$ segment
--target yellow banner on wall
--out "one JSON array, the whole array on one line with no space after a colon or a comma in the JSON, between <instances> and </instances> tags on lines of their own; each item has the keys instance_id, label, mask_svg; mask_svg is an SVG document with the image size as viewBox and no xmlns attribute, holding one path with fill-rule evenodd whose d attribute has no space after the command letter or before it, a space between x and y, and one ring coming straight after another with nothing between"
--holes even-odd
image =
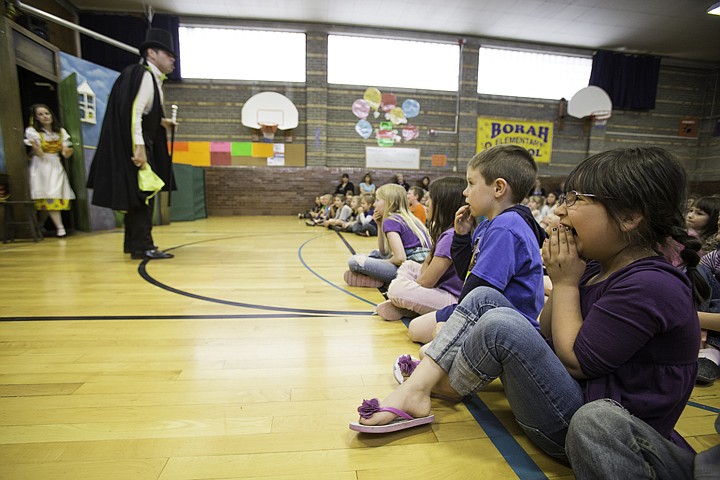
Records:
<instances>
[{"instance_id":1,"label":"yellow banner on wall","mask_svg":"<svg viewBox=\"0 0 720 480\"><path fill-rule=\"evenodd\" d=\"M489 118L479 117L477 125L477 153L495 145L508 144L514 144L526 148L532 155L537 163L550 163L552 151L553 132L554 122L532 121L524 121L508 119Z\"/></svg>"}]
</instances>

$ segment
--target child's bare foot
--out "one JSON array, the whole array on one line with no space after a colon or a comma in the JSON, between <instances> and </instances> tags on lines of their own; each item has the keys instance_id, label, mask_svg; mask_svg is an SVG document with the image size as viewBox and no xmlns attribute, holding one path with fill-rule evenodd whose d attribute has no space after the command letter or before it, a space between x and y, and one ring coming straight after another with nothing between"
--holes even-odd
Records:
<instances>
[{"instance_id":1,"label":"child's bare foot","mask_svg":"<svg viewBox=\"0 0 720 480\"><path fill-rule=\"evenodd\" d=\"M451 386L450 381L448 375L444 375L432 389L432 395L438 398L449 401L454 402L458 402L462 401L462 396Z\"/></svg>"},{"instance_id":2,"label":"child's bare foot","mask_svg":"<svg viewBox=\"0 0 720 480\"><path fill-rule=\"evenodd\" d=\"M425 391L416 389L404 382L384 399L380 403L380 407L393 407L403 411L416 418L429 415L431 406L431 400ZM368 418L360 418L359 423L366 425L383 425L388 424L394 420L397 416L391 412L379 412Z\"/></svg>"}]
</instances>

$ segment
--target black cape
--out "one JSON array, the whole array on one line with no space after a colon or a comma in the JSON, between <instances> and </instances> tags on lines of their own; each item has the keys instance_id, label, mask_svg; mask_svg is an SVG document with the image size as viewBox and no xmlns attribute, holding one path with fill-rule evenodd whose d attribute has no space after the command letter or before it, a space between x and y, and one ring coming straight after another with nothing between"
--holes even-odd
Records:
<instances>
[{"instance_id":1,"label":"black cape","mask_svg":"<svg viewBox=\"0 0 720 480\"><path fill-rule=\"evenodd\" d=\"M144 73L148 71L148 67L142 64L135 64L125 69L117 79L110 93L96 152L89 172L87 186L94 189L92 204L117 210L126 211L133 207L141 206L145 201L146 194L139 190L137 176L138 168L132 163L133 145L131 128L133 103L141 84ZM172 163L167 150L167 134L160 122L164 116L157 83L152 75L154 90L154 103L149 113L143 116L143 132L148 162L157 175L165 182L164 191L175 190Z\"/></svg>"}]
</instances>

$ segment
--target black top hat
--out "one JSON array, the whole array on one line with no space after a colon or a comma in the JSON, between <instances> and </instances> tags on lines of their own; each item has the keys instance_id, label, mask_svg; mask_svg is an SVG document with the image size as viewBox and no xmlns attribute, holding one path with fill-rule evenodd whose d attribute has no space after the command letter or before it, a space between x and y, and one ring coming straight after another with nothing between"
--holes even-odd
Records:
<instances>
[{"instance_id":1,"label":"black top hat","mask_svg":"<svg viewBox=\"0 0 720 480\"><path fill-rule=\"evenodd\" d=\"M145 41L139 48L141 56L145 50L149 48L158 48L166 51L175 56L176 56L173 39L170 32L156 28L150 28L147 32Z\"/></svg>"}]
</instances>

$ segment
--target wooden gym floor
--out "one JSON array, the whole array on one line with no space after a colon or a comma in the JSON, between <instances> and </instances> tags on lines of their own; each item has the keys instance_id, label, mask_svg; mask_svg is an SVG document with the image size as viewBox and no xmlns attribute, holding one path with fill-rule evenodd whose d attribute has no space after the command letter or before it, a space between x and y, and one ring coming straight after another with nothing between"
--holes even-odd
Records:
<instances>
[{"instance_id":1,"label":"wooden gym floor","mask_svg":"<svg viewBox=\"0 0 720 480\"><path fill-rule=\"evenodd\" d=\"M370 252L377 240L305 226L304 221L285 217L218 217L154 228L155 243L177 255L173 260L141 262L122 254L122 230L74 235L63 240L17 241L0 247L0 479L313 479L359 479L574 478L570 469L539 452L514 423L499 381L465 404L453 405L434 399L435 424L382 436L361 435L347 429L362 398L384 397L396 384L390 369L398 354L416 353L418 347L407 339L403 322L386 322L370 313L383 298L376 289L350 288L341 280L350 251ZM711 387L696 388L677 428L698 451L720 443L712 425L720 409L720 382Z\"/></svg>"}]
</instances>

